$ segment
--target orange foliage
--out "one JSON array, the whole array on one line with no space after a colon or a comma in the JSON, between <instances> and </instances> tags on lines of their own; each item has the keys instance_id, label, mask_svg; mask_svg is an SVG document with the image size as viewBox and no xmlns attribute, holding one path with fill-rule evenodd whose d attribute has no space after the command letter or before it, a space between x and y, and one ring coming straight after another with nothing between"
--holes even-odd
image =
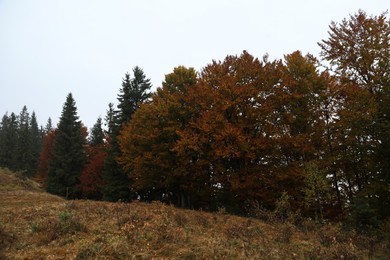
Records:
<instances>
[{"instance_id":1,"label":"orange foliage","mask_svg":"<svg viewBox=\"0 0 390 260\"><path fill-rule=\"evenodd\" d=\"M51 160L52 156L52 151L55 139L57 134L57 130L53 130L48 132L44 138L43 143L42 149L40 155L38 165L37 174L35 178L37 181L43 184L47 178L47 174L49 162Z\"/></svg>"},{"instance_id":2,"label":"orange foliage","mask_svg":"<svg viewBox=\"0 0 390 260\"><path fill-rule=\"evenodd\" d=\"M103 178L104 162L107 155L106 151L102 145L90 147L88 149L88 163L83 171L80 176L80 183L79 187L82 192L82 196L86 198L93 199L102 199L102 194L101 190L104 184Z\"/></svg>"}]
</instances>

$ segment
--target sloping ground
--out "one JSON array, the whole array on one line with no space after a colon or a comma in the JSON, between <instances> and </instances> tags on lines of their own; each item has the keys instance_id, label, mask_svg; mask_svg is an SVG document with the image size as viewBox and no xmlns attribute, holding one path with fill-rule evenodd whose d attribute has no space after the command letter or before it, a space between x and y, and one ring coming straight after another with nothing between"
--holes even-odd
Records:
<instances>
[{"instance_id":1,"label":"sloping ground","mask_svg":"<svg viewBox=\"0 0 390 260\"><path fill-rule=\"evenodd\" d=\"M113 259L149 259L153 258L186 259L212 258L221 259L328 259L345 257L349 258L364 259L372 256L385 259L390 253L386 243L372 243L368 238L345 235L337 224L318 229L309 224L300 229L290 224L271 225L256 219L238 217L220 213L211 213L179 209L159 203L114 203L90 201L67 201L39 190L26 190L23 185L14 185L6 184L8 188L1 181L0 196L0 259L94 259L98 258ZM0 180L16 177L4 172L0 171Z\"/></svg>"},{"instance_id":2,"label":"sloping ground","mask_svg":"<svg viewBox=\"0 0 390 260\"><path fill-rule=\"evenodd\" d=\"M39 185L35 182L29 179L24 177L20 174L13 173L7 169L4 169L0 168L0 191L8 190L6 191L15 190L40 190Z\"/></svg>"}]
</instances>

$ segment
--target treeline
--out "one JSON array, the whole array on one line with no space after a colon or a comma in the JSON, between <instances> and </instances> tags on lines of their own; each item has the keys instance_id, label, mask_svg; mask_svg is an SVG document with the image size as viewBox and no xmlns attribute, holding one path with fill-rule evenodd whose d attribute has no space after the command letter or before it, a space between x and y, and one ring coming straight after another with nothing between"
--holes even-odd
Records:
<instances>
[{"instance_id":1,"label":"treeline","mask_svg":"<svg viewBox=\"0 0 390 260\"><path fill-rule=\"evenodd\" d=\"M151 84L139 67L133 68L133 75L125 74L119 94L117 108L110 104L105 118L106 128L102 127L102 118L98 119L89 136L79 120L72 94L68 95L57 129L46 132L39 160L38 175L44 181L48 191L69 198L90 198L114 201L138 199L146 201L160 200L182 207L213 210L223 207L228 211L243 214L253 206L272 210L283 201L289 209L310 217L336 219L349 219L355 227L374 226L390 216L390 22L385 13L378 16L367 16L362 10L341 22L330 24L329 38L320 42L321 60L298 51L284 56L283 60L271 60L265 55L261 60L244 51L240 56L228 56L222 61L214 61L199 72L182 66L175 68L172 73L166 75L161 87L154 93L150 92Z\"/></svg>"},{"instance_id":2,"label":"treeline","mask_svg":"<svg viewBox=\"0 0 390 260\"><path fill-rule=\"evenodd\" d=\"M13 112L8 115L8 113L4 114L0 123L0 166L8 168L14 171L21 171L25 176L32 177L36 172L39 155L41 151L42 141L44 137L52 128L51 124L51 120L49 117L46 127L38 126L37 118L35 112L30 115L26 106L24 106L18 115Z\"/></svg>"}]
</instances>

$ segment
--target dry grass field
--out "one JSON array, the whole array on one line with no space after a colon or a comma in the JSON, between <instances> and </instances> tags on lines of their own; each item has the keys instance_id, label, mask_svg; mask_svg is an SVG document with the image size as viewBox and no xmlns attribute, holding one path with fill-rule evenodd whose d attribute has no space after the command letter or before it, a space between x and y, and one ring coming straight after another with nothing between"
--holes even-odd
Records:
<instances>
[{"instance_id":1,"label":"dry grass field","mask_svg":"<svg viewBox=\"0 0 390 260\"><path fill-rule=\"evenodd\" d=\"M226 214L222 211L215 213L180 209L160 203L113 203L82 200L68 201L40 190L38 185L30 180L22 178L6 170L0 170L0 259L371 259L389 259L390 251L388 242L344 232L339 224L328 224L320 227L309 221L298 227L289 223L264 222L258 219L240 217Z\"/></svg>"}]
</instances>

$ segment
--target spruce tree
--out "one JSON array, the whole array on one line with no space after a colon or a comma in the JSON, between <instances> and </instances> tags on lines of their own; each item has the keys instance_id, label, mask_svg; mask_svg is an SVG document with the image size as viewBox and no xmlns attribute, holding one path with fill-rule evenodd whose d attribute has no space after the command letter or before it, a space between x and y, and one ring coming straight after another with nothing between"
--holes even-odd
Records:
<instances>
[{"instance_id":1,"label":"spruce tree","mask_svg":"<svg viewBox=\"0 0 390 260\"><path fill-rule=\"evenodd\" d=\"M44 133L47 134L51 131L53 130L52 121L50 117L49 117L46 125L44 129Z\"/></svg>"},{"instance_id":2,"label":"spruce tree","mask_svg":"<svg viewBox=\"0 0 390 260\"><path fill-rule=\"evenodd\" d=\"M17 160L18 160L17 156L18 128L18 120L17 116L12 112L9 117L7 113L3 116L1 123L0 132L0 166L3 167L8 168L12 170L17 170Z\"/></svg>"},{"instance_id":3,"label":"spruce tree","mask_svg":"<svg viewBox=\"0 0 390 260\"><path fill-rule=\"evenodd\" d=\"M131 181L120 165L118 164L117 159L121 154L117 137L118 137L123 126L129 122L132 116L139 106L150 98L151 94L149 93L151 86L150 79L147 79L142 69L137 66L133 70L134 78L131 78L130 74L126 73L122 81L122 87L118 96L118 110L116 111L108 110L109 113L106 118L110 118L114 120L109 122L109 145L105 162L104 177L106 184L103 191L104 197L105 200L114 201L122 200L126 201L130 200L132 195L130 187Z\"/></svg>"},{"instance_id":4,"label":"spruce tree","mask_svg":"<svg viewBox=\"0 0 390 260\"><path fill-rule=\"evenodd\" d=\"M30 146L28 162L27 168L27 172L26 172L28 176L32 176L36 173L36 169L37 169L40 152L42 144L42 135L41 131L38 126L36 115L34 111L33 112L31 116L29 132L30 140Z\"/></svg>"},{"instance_id":5,"label":"spruce tree","mask_svg":"<svg viewBox=\"0 0 390 260\"><path fill-rule=\"evenodd\" d=\"M102 145L104 142L104 138L105 138L103 129L102 128L102 121L101 117L99 117L91 130L91 134L89 138L89 144L92 146Z\"/></svg>"},{"instance_id":6,"label":"spruce tree","mask_svg":"<svg viewBox=\"0 0 390 260\"><path fill-rule=\"evenodd\" d=\"M7 141L7 133L9 125L9 120L8 115L7 113L3 115L0 125L0 167L7 167L8 162L7 159L8 152Z\"/></svg>"},{"instance_id":7,"label":"spruce tree","mask_svg":"<svg viewBox=\"0 0 390 260\"><path fill-rule=\"evenodd\" d=\"M65 102L58 126L56 138L55 137L53 148L53 156L49 164L47 183L47 191L71 199L78 198L80 194L78 186L80 174L84 168L86 161L86 156L84 148L86 141L83 132L82 123L78 119L76 105L71 93L69 93Z\"/></svg>"},{"instance_id":8,"label":"spruce tree","mask_svg":"<svg viewBox=\"0 0 390 260\"><path fill-rule=\"evenodd\" d=\"M21 111L19 116L18 131L18 138L16 155L17 159L17 167L16 165L17 170L21 170L24 171L24 174L27 175L26 170L28 168L28 164L30 155L30 149L31 145L30 140L30 130L29 132L30 124L29 126L30 120L30 116L29 114L26 106L24 106Z\"/></svg>"}]
</instances>

